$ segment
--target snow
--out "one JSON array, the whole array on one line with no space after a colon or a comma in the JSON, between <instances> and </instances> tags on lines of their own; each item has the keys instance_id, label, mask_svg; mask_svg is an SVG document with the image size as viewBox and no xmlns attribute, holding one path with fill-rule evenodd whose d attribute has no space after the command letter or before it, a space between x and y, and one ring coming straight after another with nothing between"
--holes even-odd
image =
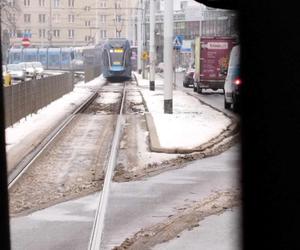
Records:
<instances>
[{"instance_id":1,"label":"snow","mask_svg":"<svg viewBox=\"0 0 300 250\"><path fill-rule=\"evenodd\" d=\"M154 91L150 91L144 86L149 86L149 80L142 79L140 75L136 74L143 95L150 113L152 114L161 146L168 148L176 147L177 148L192 148L201 145L219 134L230 124L230 119L221 113L207 106L202 104L195 98L181 91L177 90L173 91L173 114L164 114L163 109L164 98L162 86L163 86L163 79L159 78L156 79L156 85L157 89ZM29 134L42 129L52 123L59 114L71 112L75 105L77 106L90 95L93 90L101 86L105 83L105 79L101 76L87 83L81 82L75 85L74 90L70 93L55 101L46 107L40 110L37 114L33 114L23 119L12 127L6 128L6 133L7 151L11 147L20 142ZM106 93L103 97L100 102L110 103L114 103L118 95L117 93Z\"/></svg>"},{"instance_id":2,"label":"snow","mask_svg":"<svg viewBox=\"0 0 300 250\"><path fill-rule=\"evenodd\" d=\"M97 98L97 103L106 104L113 104L117 102L118 102L119 99L121 95L120 93L116 93L112 92L112 93L107 92L107 93L104 92L103 94L102 92L100 98Z\"/></svg>"},{"instance_id":3,"label":"snow","mask_svg":"<svg viewBox=\"0 0 300 250\"><path fill-rule=\"evenodd\" d=\"M164 93L161 88L163 85L163 79L158 77L155 81L156 89L155 91L151 91L145 88L142 88L142 92L150 113L152 114L160 142L161 146L165 148L183 148L190 149L199 146L217 136L231 124L230 119L220 112L215 110L208 106L203 104L195 98L181 91L177 90L173 90L173 114L164 114ZM140 75L137 75L140 87L149 86L149 80L142 79Z\"/></svg>"},{"instance_id":4,"label":"snow","mask_svg":"<svg viewBox=\"0 0 300 250\"><path fill-rule=\"evenodd\" d=\"M105 79L101 76L87 83L80 82L75 85L73 91L57 100L40 110L35 114L30 115L16 123L12 127L6 128L6 150L8 151L10 148L19 143L28 135L36 131L36 132L41 131L47 126L55 121L58 116L66 114L74 109L74 106L78 106L91 94L93 89L99 87L105 83Z\"/></svg>"}]
</instances>

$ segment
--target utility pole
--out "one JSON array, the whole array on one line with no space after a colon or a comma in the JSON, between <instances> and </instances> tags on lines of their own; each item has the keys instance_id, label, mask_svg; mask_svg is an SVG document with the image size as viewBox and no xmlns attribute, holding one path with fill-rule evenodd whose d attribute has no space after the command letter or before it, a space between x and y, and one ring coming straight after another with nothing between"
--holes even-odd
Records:
<instances>
[{"instance_id":1,"label":"utility pole","mask_svg":"<svg viewBox=\"0 0 300 250\"><path fill-rule=\"evenodd\" d=\"M173 58L172 54L173 50L173 0L165 0L164 17L164 113L171 114L173 113L173 95L172 91L173 77Z\"/></svg>"},{"instance_id":2,"label":"utility pole","mask_svg":"<svg viewBox=\"0 0 300 250\"><path fill-rule=\"evenodd\" d=\"M96 8L96 26L95 24L96 28L95 39L95 43L96 45L99 44L99 34L100 36L99 32L100 34L99 29L99 14L98 9L99 11L98 4L98 0L95 0L96 6L95 4Z\"/></svg>"},{"instance_id":3,"label":"utility pole","mask_svg":"<svg viewBox=\"0 0 300 250\"><path fill-rule=\"evenodd\" d=\"M49 47L52 47L52 39L53 35L52 26L52 0L49 0L50 5L49 6L50 9L49 10L50 14L49 12L49 28L48 35Z\"/></svg>"},{"instance_id":4,"label":"utility pole","mask_svg":"<svg viewBox=\"0 0 300 250\"><path fill-rule=\"evenodd\" d=\"M150 0L150 90L155 90L155 59L156 55L155 50L155 6L156 0Z\"/></svg>"},{"instance_id":5,"label":"utility pole","mask_svg":"<svg viewBox=\"0 0 300 250\"><path fill-rule=\"evenodd\" d=\"M147 0L143 0L142 3L142 43L143 53L142 70L142 76L144 80L146 77L146 62L147 58L144 58L144 53L146 53L147 44L146 33L146 18Z\"/></svg>"},{"instance_id":6,"label":"utility pole","mask_svg":"<svg viewBox=\"0 0 300 250\"><path fill-rule=\"evenodd\" d=\"M142 70L142 52L143 48L142 39L142 0L139 0L138 3L138 7L137 12L138 10L137 30L137 36L138 40L137 55L138 69L138 73L141 74Z\"/></svg>"}]
</instances>

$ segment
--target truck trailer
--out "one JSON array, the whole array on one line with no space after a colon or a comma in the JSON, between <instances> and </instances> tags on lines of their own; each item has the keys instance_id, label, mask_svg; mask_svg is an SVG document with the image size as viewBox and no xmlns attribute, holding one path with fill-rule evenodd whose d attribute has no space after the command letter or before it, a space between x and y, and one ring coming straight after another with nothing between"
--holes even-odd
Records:
<instances>
[{"instance_id":1,"label":"truck trailer","mask_svg":"<svg viewBox=\"0 0 300 250\"><path fill-rule=\"evenodd\" d=\"M199 37L195 39L195 63L194 86L194 91L199 93L203 93L203 89L210 89L214 90L223 89L224 91L224 85L228 67L229 57L232 48L237 42L235 37Z\"/></svg>"}]
</instances>

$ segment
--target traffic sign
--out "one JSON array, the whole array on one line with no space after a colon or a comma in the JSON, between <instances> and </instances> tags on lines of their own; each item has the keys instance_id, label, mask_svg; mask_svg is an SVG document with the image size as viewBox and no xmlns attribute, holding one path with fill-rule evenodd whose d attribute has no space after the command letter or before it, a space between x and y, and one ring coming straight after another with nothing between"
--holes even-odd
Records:
<instances>
[{"instance_id":1,"label":"traffic sign","mask_svg":"<svg viewBox=\"0 0 300 250\"><path fill-rule=\"evenodd\" d=\"M26 37L25 36L22 40L22 46L25 47L29 47L30 46L30 42L28 38Z\"/></svg>"},{"instance_id":2,"label":"traffic sign","mask_svg":"<svg viewBox=\"0 0 300 250\"><path fill-rule=\"evenodd\" d=\"M192 51L192 41L190 40L183 40L182 45L180 49L180 52L183 53L191 53Z\"/></svg>"},{"instance_id":3,"label":"traffic sign","mask_svg":"<svg viewBox=\"0 0 300 250\"><path fill-rule=\"evenodd\" d=\"M177 35L174 40L173 43L174 49L179 50L181 49L179 48L181 48L184 37L183 35Z\"/></svg>"},{"instance_id":4,"label":"traffic sign","mask_svg":"<svg viewBox=\"0 0 300 250\"><path fill-rule=\"evenodd\" d=\"M147 51L144 51L142 55L142 60L147 61L149 59L149 55Z\"/></svg>"}]
</instances>

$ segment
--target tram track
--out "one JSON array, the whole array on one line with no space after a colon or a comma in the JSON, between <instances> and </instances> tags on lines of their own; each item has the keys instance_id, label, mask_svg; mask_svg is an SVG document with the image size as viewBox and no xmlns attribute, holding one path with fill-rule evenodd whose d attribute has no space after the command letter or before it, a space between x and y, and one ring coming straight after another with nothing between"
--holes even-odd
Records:
<instances>
[{"instance_id":1,"label":"tram track","mask_svg":"<svg viewBox=\"0 0 300 250\"><path fill-rule=\"evenodd\" d=\"M120 110L112 143L111 150L108 163L105 169L105 177L103 186L101 194L99 195L97 208L94 222L88 249L93 250L100 249L102 235L104 226L104 222L107 205L110 187L110 184L112 180L113 174L114 169L116 165L117 155L121 137L122 131L124 124L124 120L123 116L124 110L124 106L126 95L126 82L124 86L123 92Z\"/></svg>"},{"instance_id":2,"label":"tram track","mask_svg":"<svg viewBox=\"0 0 300 250\"><path fill-rule=\"evenodd\" d=\"M34 161L57 136L70 122L74 119L75 115L83 111L84 110L97 98L98 94L99 93L95 92L90 95L86 101L71 114L60 124L28 155L18 164L8 177L8 189L10 189L30 166Z\"/></svg>"},{"instance_id":3,"label":"tram track","mask_svg":"<svg viewBox=\"0 0 300 250\"><path fill-rule=\"evenodd\" d=\"M98 191L102 186L107 166L108 156L111 152L117 149L111 149L114 130L118 128L118 118L116 110L123 109L125 98L125 89L122 84L115 87L106 84L100 89L89 97L85 103L84 103L58 126L37 148L21 161L9 177L9 185L11 212L12 216L16 216L29 213L55 204L60 202ZM101 96L119 92L118 98L115 102L114 108L106 108L101 103ZM67 165L67 170L62 169L63 165ZM47 199L42 196L49 196ZM45 195L41 194L45 191Z\"/></svg>"}]
</instances>

